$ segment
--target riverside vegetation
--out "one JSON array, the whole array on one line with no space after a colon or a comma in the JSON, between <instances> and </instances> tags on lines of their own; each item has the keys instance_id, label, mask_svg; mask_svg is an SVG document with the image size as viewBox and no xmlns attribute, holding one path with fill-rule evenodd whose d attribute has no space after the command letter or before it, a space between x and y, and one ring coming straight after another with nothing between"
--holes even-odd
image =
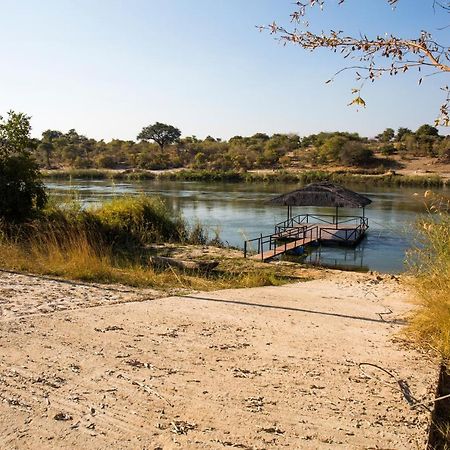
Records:
<instances>
[{"instance_id":1,"label":"riverside vegetation","mask_svg":"<svg viewBox=\"0 0 450 450\"><path fill-rule=\"evenodd\" d=\"M10 111L6 119L0 118L0 186L2 190L0 201L0 267L4 269L67 277L82 280L113 283L117 282L133 285L159 288L180 287L203 289L237 286L241 287L281 283L287 279L269 267L262 270L235 268L228 266L211 274L189 273L172 270L158 271L150 265L151 247L154 243L207 244L207 234L200 224L191 228L160 199L145 197L116 199L94 209L84 209L76 202L57 204L48 197L41 179L38 166L33 157L30 135L30 117ZM219 244L216 237L213 244Z\"/></svg>"},{"instance_id":2,"label":"riverside vegetation","mask_svg":"<svg viewBox=\"0 0 450 450\"><path fill-rule=\"evenodd\" d=\"M233 287L247 287L279 284L288 280L288 276L278 273L270 267L257 269L238 267L230 261L222 261L219 269L210 274L182 271L173 269L161 270L154 268L150 262L150 257L154 255L153 244L164 243L203 245L208 243L207 234L199 223L190 228L181 217L177 217L159 197L141 197L116 199L92 209L82 209L76 201L57 205L51 201L48 205L27 222L19 224L8 224L3 222L0 228L0 265L3 269L49 275L93 282L126 284L133 286L159 288L157 289L176 288L213 289ZM216 237L213 244L219 244Z\"/></svg>"},{"instance_id":3,"label":"riverside vegetation","mask_svg":"<svg viewBox=\"0 0 450 450\"><path fill-rule=\"evenodd\" d=\"M415 131L401 127L397 132L389 128L372 140L356 133L340 132L324 132L302 137L296 134L275 134L271 136L264 133L257 133L250 137L236 136L226 140L209 136L201 140L194 136L181 138L181 131L174 127L158 123L143 128L136 141L115 139L107 142L86 137L72 129L65 133L55 130L48 130L42 133L42 137L31 141L33 155L41 168L70 170L79 169L149 170L190 169L184 175L191 178L194 172L203 176L218 172L222 173L222 178L227 178L234 174L240 174L240 180L251 181L253 176L245 173L252 170L269 169L286 169L315 170L338 166L368 170L372 173L382 173L402 166L402 162L415 157L430 157L443 162L450 162L450 137L440 136L437 128L424 124ZM100 175L100 172L77 172L93 175Z\"/></svg>"},{"instance_id":4,"label":"riverside vegetation","mask_svg":"<svg viewBox=\"0 0 450 450\"><path fill-rule=\"evenodd\" d=\"M325 170L306 170L299 172L290 172L282 169L275 172L244 172L233 170L226 171L203 169L205 170L185 169L177 171L155 172L144 170L126 170L122 171L103 169L67 169L63 170L42 170L43 178L54 179L75 179L98 180L107 179L132 181L141 180L161 180L184 181L216 182L251 183L307 183L323 181L329 181L340 183L365 184L369 179L372 185L386 186L442 187L448 184L447 180L436 174L420 175L397 175L392 172L386 173L384 169L362 169L329 171Z\"/></svg>"}]
</instances>

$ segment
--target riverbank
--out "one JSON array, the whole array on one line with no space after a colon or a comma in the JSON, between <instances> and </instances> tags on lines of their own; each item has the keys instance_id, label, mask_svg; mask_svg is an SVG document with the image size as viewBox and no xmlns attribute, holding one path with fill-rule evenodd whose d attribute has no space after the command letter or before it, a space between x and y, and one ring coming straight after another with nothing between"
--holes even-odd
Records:
<instances>
[{"instance_id":1,"label":"riverbank","mask_svg":"<svg viewBox=\"0 0 450 450\"><path fill-rule=\"evenodd\" d=\"M317 182L326 180L339 183L360 184L370 183L377 186L443 187L449 184L449 178L444 174L425 172L418 174L402 174L390 171L337 169L333 170L311 170L297 171L275 170L243 172L239 171L223 171L182 169L162 171L138 170L105 170L89 169L75 170L70 169L66 170L52 170L42 171L44 178L59 180L79 179L94 180L103 180L107 179L132 181L137 180L156 180L221 182L264 183L304 183Z\"/></svg>"},{"instance_id":2,"label":"riverbank","mask_svg":"<svg viewBox=\"0 0 450 450\"><path fill-rule=\"evenodd\" d=\"M437 365L434 359L409 347L399 337L409 308L408 294L395 277L321 270L311 274L314 280L285 286L195 293L179 293L169 298L156 290L139 290L117 286L101 286L4 273L0 274L2 306L0 333L3 354L0 364L0 444L2 448L137 448L219 449L233 447L248 449L284 447L314 449L383 447L401 449L424 448L430 414L423 408L411 408L391 378L372 364L382 367L407 383L414 397L423 402L433 397L437 375Z\"/></svg>"}]
</instances>

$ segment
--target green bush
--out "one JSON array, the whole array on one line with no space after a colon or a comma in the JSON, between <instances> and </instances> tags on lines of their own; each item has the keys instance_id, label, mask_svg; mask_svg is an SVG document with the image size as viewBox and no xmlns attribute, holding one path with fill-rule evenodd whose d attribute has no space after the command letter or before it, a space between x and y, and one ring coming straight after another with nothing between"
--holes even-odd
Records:
<instances>
[{"instance_id":1,"label":"green bush","mask_svg":"<svg viewBox=\"0 0 450 450\"><path fill-rule=\"evenodd\" d=\"M35 162L27 155L20 155L18 156L12 156L4 159L0 158L0 217L8 221L17 222L28 218L38 209L42 208L45 204L47 198L44 186L41 181L38 168Z\"/></svg>"},{"instance_id":2,"label":"green bush","mask_svg":"<svg viewBox=\"0 0 450 450\"><path fill-rule=\"evenodd\" d=\"M156 242L181 241L185 240L187 235L186 226L182 218L175 214L171 210L163 200L158 197L138 196L140 197L125 197L108 202L92 210L87 211L86 214L90 215L101 225L103 234L111 241L127 242L129 240L135 240L144 245Z\"/></svg>"}]
</instances>

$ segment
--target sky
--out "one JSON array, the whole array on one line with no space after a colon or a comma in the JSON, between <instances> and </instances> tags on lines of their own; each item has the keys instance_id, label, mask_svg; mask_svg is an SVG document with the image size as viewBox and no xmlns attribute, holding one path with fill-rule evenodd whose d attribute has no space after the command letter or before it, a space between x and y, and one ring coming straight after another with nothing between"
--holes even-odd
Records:
<instances>
[{"instance_id":1,"label":"sky","mask_svg":"<svg viewBox=\"0 0 450 450\"><path fill-rule=\"evenodd\" d=\"M312 53L295 46L283 46L266 32L260 33L255 26L273 22L289 25L289 15L294 7L291 0L0 0L0 39L2 62L0 73L0 115L12 110L24 112L32 117L33 135L37 137L46 129L68 130L74 128L81 134L98 139L135 139L142 127L158 121L178 126L185 136L230 138L235 135L251 135L257 132L274 133L297 133L302 136L322 131L343 130L373 136L388 127L396 128L404 126L414 129L424 123L433 123L443 99L441 87L449 82L447 74L427 77L419 88L417 73L384 79L364 88L363 95L368 108L360 110L347 106L352 98L351 88L359 86L352 73L346 72L338 76L333 83L324 84L336 71L348 65L348 61L325 50ZM430 30L448 45L450 29L437 30L445 25L446 15L433 12L431 0L401 0L394 12L385 0L348 0L340 7L335 0L330 0L326 11L314 10L309 17L312 30L332 29L374 36L390 32L415 39L422 28Z\"/></svg>"}]
</instances>

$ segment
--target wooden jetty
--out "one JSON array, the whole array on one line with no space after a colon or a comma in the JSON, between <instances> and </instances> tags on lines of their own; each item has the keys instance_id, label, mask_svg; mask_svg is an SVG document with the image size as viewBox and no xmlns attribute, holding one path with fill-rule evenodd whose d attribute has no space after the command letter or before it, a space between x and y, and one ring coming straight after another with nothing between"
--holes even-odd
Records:
<instances>
[{"instance_id":1,"label":"wooden jetty","mask_svg":"<svg viewBox=\"0 0 450 450\"><path fill-rule=\"evenodd\" d=\"M244 242L244 257L264 261L268 261L289 252L304 252L307 247L311 245L323 244L355 246L362 240L369 226L368 220L365 216L365 206L371 203L371 199L332 183L325 182L311 184L303 188L275 198L271 200L271 204L288 205L288 219L275 225L274 233L249 240ZM292 206L334 206L337 212L333 215L315 214L302 214L292 217ZM339 216L339 207L363 208L363 216Z\"/></svg>"},{"instance_id":2,"label":"wooden jetty","mask_svg":"<svg viewBox=\"0 0 450 450\"><path fill-rule=\"evenodd\" d=\"M268 261L283 254L297 250L304 251L307 246L318 244L352 245L356 245L360 242L369 226L367 218L360 216L341 216L341 222L336 223L336 216L332 215L316 215L306 214L293 217L287 221L279 223L275 227L275 232L272 234L245 241L244 246L244 257L248 257L251 252L256 250L256 254L252 254L249 258L264 261ZM292 221L300 222L299 224L291 225Z\"/></svg>"}]
</instances>

